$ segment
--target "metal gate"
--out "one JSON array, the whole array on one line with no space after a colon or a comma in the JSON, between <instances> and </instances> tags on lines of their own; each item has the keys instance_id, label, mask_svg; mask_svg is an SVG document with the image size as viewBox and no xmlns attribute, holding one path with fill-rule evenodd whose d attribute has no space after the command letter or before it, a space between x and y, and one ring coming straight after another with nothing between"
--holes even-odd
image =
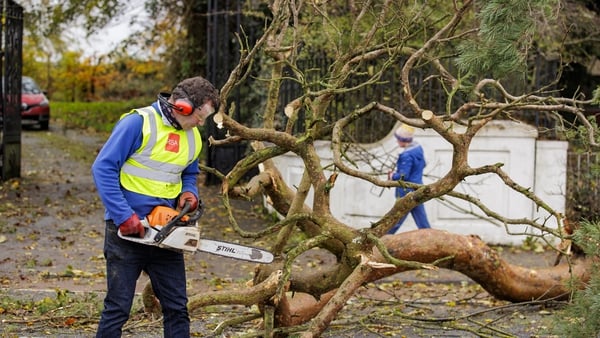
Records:
<instances>
[{"instance_id":1,"label":"metal gate","mask_svg":"<svg viewBox=\"0 0 600 338\"><path fill-rule=\"evenodd\" d=\"M206 47L207 55L206 76L218 89L226 82L230 73L236 65L238 60L237 52L240 48L234 34L241 34L240 30L242 26L249 26L243 23L249 18L243 18L242 11L243 3L247 0L208 0L207 5L207 26ZM227 174L242 157L246 156L248 149L248 143L239 143L207 147L207 165L214 168L223 174ZM248 118L252 113L249 105L241 101L245 95L239 91L244 89L238 88L232 97L236 109L231 116L236 120L243 123L247 122ZM217 128L212 118L208 118L204 130L203 137L206 142L209 137L219 140L227 137L227 130ZM207 173L205 184L209 185L221 183L219 179L211 173ZM250 29L246 32L251 40L260 32ZM257 171L254 170L246 176L251 176Z\"/></svg>"},{"instance_id":2,"label":"metal gate","mask_svg":"<svg viewBox=\"0 0 600 338\"><path fill-rule=\"evenodd\" d=\"M0 90L1 104L0 121L1 126L0 133L0 181L20 176L21 166L21 83L22 61L23 15L23 8L11 0L2 2L2 22L0 26L0 44L1 48L0 67L2 74Z\"/></svg>"}]
</instances>

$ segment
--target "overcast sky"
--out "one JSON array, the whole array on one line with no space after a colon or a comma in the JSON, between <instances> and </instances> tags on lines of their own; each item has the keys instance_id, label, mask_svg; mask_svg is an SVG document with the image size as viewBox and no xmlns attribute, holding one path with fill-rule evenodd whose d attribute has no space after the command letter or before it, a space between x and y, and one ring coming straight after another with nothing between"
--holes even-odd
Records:
<instances>
[{"instance_id":1,"label":"overcast sky","mask_svg":"<svg viewBox=\"0 0 600 338\"><path fill-rule=\"evenodd\" d=\"M83 30L75 26L72 31L73 37L76 42L81 48L86 56L105 54L114 49L119 43L141 27L139 24L132 24L132 20L137 21L144 19L147 15L144 9L143 0L133 0L128 3L124 15L113 18L107 27L93 34L86 39Z\"/></svg>"}]
</instances>

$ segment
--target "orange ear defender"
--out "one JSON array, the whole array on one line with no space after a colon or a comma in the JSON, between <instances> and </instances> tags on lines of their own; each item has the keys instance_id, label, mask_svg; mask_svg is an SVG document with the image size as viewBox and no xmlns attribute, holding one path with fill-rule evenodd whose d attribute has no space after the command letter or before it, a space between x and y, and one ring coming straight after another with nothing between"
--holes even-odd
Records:
<instances>
[{"instance_id":1,"label":"orange ear defender","mask_svg":"<svg viewBox=\"0 0 600 338\"><path fill-rule=\"evenodd\" d=\"M176 109L181 115L183 115L187 116L192 114L194 110L194 106L191 102L191 101L185 98L179 98L181 99L177 99L175 103L173 104L172 108Z\"/></svg>"},{"instance_id":2,"label":"orange ear defender","mask_svg":"<svg viewBox=\"0 0 600 338\"><path fill-rule=\"evenodd\" d=\"M171 95L167 93L158 93L158 100L172 109L176 110L181 115L187 116L192 114L196 108L194 104L192 103L190 99L186 98L180 98L176 99L175 103L169 102L167 98Z\"/></svg>"}]
</instances>

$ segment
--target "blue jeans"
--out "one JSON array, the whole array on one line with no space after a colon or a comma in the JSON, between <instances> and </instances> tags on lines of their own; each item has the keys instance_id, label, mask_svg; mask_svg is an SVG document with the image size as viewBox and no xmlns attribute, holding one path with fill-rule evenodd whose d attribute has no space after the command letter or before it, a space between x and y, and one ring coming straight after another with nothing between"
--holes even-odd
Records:
<instances>
[{"instance_id":1,"label":"blue jeans","mask_svg":"<svg viewBox=\"0 0 600 338\"><path fill-rule=\"evenodd\" d=\"M181 253L152 246L135 243L119 238L117 234L117 228L113 222L109 220L106 224L104 250L104 255L106 259L107 291L96 337L121 337L122 327L129 317L135 292L136 282L142 271L146 272L150 278L153 290L160 302L163 314L163 336L171 338L190 337L190 322L187 307L186 277L183 253Z\"/></svg>"},{"instance_id":2,"label":"blue jeans","mask_svg":"<svg viewBox=\"0 0 600 338\"><path fill-rule=\"evenodd\" d=\"M411 210L410 213L415 221L416 224L419 229L423 229L430 228L430 225L428 221L424 206L425 205L421 204ZM407 214L398 221L388 232L388 234L394 234L400 227L407 217L409 215Z\"/></svg>"}]
</instances>

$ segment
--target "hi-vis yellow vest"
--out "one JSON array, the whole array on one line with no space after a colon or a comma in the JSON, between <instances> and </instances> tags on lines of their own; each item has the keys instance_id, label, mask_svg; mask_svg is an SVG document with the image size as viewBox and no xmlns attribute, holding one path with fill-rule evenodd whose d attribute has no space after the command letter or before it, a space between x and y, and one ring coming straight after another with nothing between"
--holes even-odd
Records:
<instances>
[{"instance_id":1,"label":"hi-vis yellow vest","mask_svg":"<svg viewBox=\"0 0 600 338\"><path fill-rule=\"evenodd\" d=\"M202 146L202 142L198 128L187 130L177 130L164 124L158 113L151 106L131 111L123 115L121 119L128 114L137 113L143 117L143 137L141 146L123 165L120 172L120 181L122 186L128 190L146 195L164 198L176 198L181 191L182 187L181 172L199 156Z\"/></svg>"}]
</instances>

